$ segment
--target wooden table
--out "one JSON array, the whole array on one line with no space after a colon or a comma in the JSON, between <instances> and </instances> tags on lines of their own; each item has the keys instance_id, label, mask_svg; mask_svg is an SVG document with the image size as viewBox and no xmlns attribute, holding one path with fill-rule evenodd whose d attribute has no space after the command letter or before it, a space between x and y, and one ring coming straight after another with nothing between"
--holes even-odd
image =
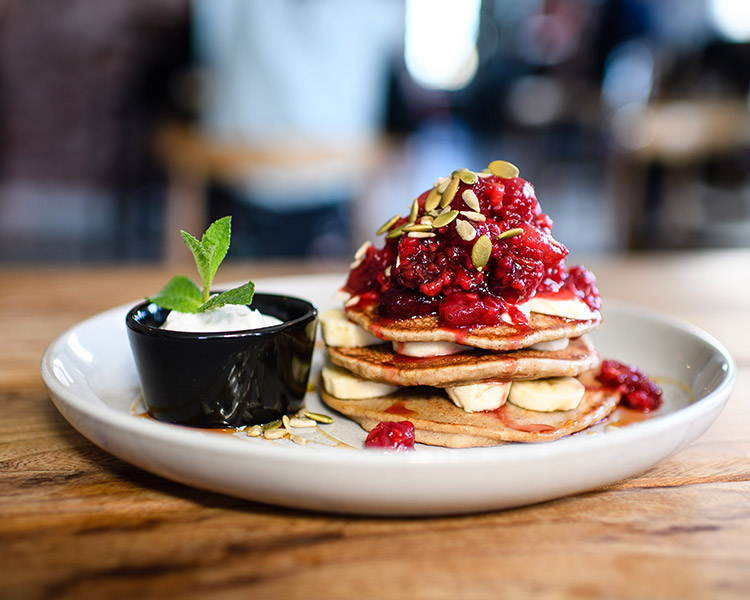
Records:
<instances>
[{"instance_id":1,"label":"wooden table","mask_svg":"<svg viewBox=\"0 0 750 600\"><path fill-rule=\"evenodd\" d=\"M0 423L0 598L9 598L389 598L675 598L750 598L750 250L726 252L599 258L585 261L597 274L604 297L627 300L675 314L709 331L727 346L739 365L739 380L732 399L715 425L695 443L642 475L595 492L519 509L462 517L419 519L379 519L311 514L255 504L189 488L146 473L99 450L68 425L52 406L37 371L43 349L56 335L85 317L157 289L169 275L163 268L0 269L0 400L4 417ZM310 272L305 265L234 265L223 271L227 280L263 276L273 272Z\"/></svg>"}]
</instances>

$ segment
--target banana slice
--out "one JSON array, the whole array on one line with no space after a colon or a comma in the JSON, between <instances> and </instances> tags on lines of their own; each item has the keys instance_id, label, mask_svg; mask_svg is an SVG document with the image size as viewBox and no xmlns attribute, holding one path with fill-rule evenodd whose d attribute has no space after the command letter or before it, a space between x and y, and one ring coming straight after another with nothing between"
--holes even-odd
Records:
<instances>
[{"instance_id":1,"label":"banana slice","mask_svg":"<svg viewBox=\"0 0 750 600\"><path fill-rule=\"evenodd\" d=\"M585 387L575 377L556 377L544 379L525 381L514 381L508 397L508 401L525 409L542 412L547 412L571 410L577 407L585 392Z\"/></svg>"},{"instance_id":2,"label":"banana slice","mask_svg":"<svg viewBox=\"0 0 750 600\"><path fill-rule=\"evenodd\" d=\"M362 347L377 344L383 342L381 340L347 318L343 309L337 308L323 312L319 317L322 335L327 345L341 347Z\"/></svg>"},{"instance_id":3,"label":"banana slice","mask_svg":"<svg viewBox=\"0 0 750 600\"><path fill-rule=\"evenodd\" d=\"M498 381L494 382L471 384L450 387L446 389L449 397L459 408L463 408L467 412L474 412L490 410L494 410L505 404L511 385L510 381Z\"/></svg>"},{"instance_id":4,"label":"banana slice","mask_svg":"<svg viewBox=\"0 0 750 600\"><path fill-rule=\"evenodd\" d=\"M581 300L577 298L571 299L553 299L541 297L534 297L529 302L531 312L563 317L578 320L590 320L598 317L598 313L593 311Z\"/></svg>"},{"instance_id":5,"label":"banana slice","mask_svg":"<svg viewBox=\"0 0 750 600\"><path fill-rule=\"evenodd\" d=\"M564 350L569 344L569 338L562 338L557 340L552 340L543 342L539 342L528 347L529 350L548 351L555 351Z\"/></svg>"},{"instance_id":6,"label":"banana slice","mask_svg":"<svg viewBox=\"0 0 750 600\"><path fill-rule=\"evenodd\" d=\"M436 342L393 342L393 350L398 354L414 357L429 357L450 355L472 350L471 347L450 342L440 341Z\"/></svg>"},{"instance_id":7,"label":"banana slice","mask_svg":"<svg viewBox=\"0 0 750 600\"><path fill-rule=\"evenodd\" d=\"M327 392L339 399L361 399L378 397L387 395L399 389L399 387L394 385L379 383L361 378L342 368L330 365L322 369L323 384Z\"/></svg>"}]
</instances>

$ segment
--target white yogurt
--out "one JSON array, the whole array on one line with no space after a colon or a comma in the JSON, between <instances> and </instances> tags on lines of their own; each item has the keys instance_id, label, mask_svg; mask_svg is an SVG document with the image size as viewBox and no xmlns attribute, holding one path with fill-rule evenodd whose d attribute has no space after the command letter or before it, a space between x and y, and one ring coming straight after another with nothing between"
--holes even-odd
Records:
<instances>
[{"instance_id":1,"label":"white yogurt","mask_svg":"<svg viewBox=\"0 0 750 600\"><path fill-rule=\"evenodd\" d=\"M209 333L235 331L261 328L281 324L280 320L274 317L262 314L260 311L252 309L244 305L225 305L219 308L199 313L182 313L174 310L170 312L161 328L174 331L201 333Z\"/></svg>"}]
</instances>

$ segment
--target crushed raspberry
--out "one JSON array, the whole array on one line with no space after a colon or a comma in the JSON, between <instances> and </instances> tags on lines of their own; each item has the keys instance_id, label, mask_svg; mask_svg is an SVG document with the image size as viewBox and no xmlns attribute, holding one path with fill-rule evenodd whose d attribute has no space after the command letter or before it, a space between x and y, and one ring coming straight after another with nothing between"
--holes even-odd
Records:
<instances>
[{"instance_id":1,"label":"crushed raspberry","mask_svg":"<svg viewBox=\"0 0 750 600\"><path fill-rule=\"evenodd\" d=\"M365 447L370 448L379 448L400 451L413 450L415 441L415 429L413 424L409 421L391 422L393 421L386 421L377 424L368 434L365 443Z\"/></svg>"},{"instance_id":2,"label":"crushed raspberry","mask_svg":"<svg viewBox=\"0 0 750 600\"><path fill-rule=\"evenodd\" d=\"M381 250L370 246L362 262L351 272L344 290L361 298L360 303L377 302L379 316L403 320L415 316L436 315L441 326L463 328L497 325L506 313L517 326L527 325L526 316L520 311L511 310L512 306L527 301L539 291L557 291L566 284L593 309L600 302L593 277L584 270L567 272L564 262L568 250L550 236L551 219L542 212L531 184L520 178L501 178L493 175L479 178L472 186L461 181L450 209L461 211L454 221L437 229L428 237L401 235L387 237ZM477 268L472 259L472 251L478 238L487 236L493 244L487 263ZM476 235L466 240L455 224L460 219L474 229ZM425 205L429 190L418 197L418 220L426 216ZM465 202L461 194L468 189L472 189L480 209ZM401 217L389 230L407 224L407 217ZM521 229L520 233L506 238L500 235L512 229ZM481 213L483 219L473 218L466 211Z\"/></svg>"},{"instance_id":3,"label":"crushed raspberry","mask_svg":"<svg viewBox=\"0 0 750 600\"><path fill-rule=\"evenodd\" d=\"M627 407L644 412L648 412L658 409L663 401L661 389L642 371L634 366L628 365L612 360L604 360L601 365L601 371L598 379L606 386L617 389L621 395L624 403Z\"/></svg>"},{"instance_id":4,"label":"crushed raspberry","mask_svg":"<svg viewBox=\"0 0 750 600\"><path fill-rule=\"evenodd\" d=\"M568 276L563 287L571 289L581 300L586 303L591 310L598 311L601 309L601 298L598 291L595 278L593 274L582 266L576 266L569 269Z\"/></svg>"},{"instance_id":5,"label":"crushed raspberry","mask_svg":"<svg viewBox=\"0 0 750 600\"><path fill-rule=\"evenodd\" d=\"M494 325L499 321L504 304L500 299L487 294L459 292L453 292L446 295L440 303L439 308L440 321L451 327L464 328L480 325Z\"/></svg>"}]
</instances>

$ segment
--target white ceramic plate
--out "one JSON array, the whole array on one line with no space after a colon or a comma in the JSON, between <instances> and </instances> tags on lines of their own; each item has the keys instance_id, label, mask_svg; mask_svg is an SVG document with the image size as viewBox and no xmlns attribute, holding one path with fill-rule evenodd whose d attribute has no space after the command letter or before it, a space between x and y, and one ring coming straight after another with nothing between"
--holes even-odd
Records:
<instances>
[{"instance_id":1,"label":"white ceramic plate","mask_svg":"<svg viewBox=\"0 0 750 600\"><path fill-rule=\"evenodd\" d=\"M591 490L638 474L698 438L720 414L735 382L735 365L726 350L706 333L669 317L608 301L603 324L592 336L603 356L638 365L663 384L665 405L646 420L622 427L603 426L556 442L456 450L418 445L415 451L395 454L361 449L366 435L357 425L340 416L323 430L357 450L334 446L330 439L313 430L298 430L311 441L303 446L284 440L274 441L251 438L244 433L228 434L166 424L136 415L139 395L137 378L126 335L125 315L129 306L118 307L81 322L57 338L48 348L41 363L42 377L57 408L78 431L107 452L155 474L196 487L261 502L311 510L382 515L428 515L476 512L519 506ZM283 293L308 298L322 310L333 306L332 294L341 284L341 276L313 276L257 281L259 291ZM308 410L328 413L314 392L306 399Z\"/></svg>"}]
</instances>

